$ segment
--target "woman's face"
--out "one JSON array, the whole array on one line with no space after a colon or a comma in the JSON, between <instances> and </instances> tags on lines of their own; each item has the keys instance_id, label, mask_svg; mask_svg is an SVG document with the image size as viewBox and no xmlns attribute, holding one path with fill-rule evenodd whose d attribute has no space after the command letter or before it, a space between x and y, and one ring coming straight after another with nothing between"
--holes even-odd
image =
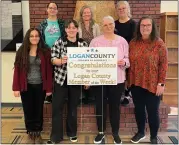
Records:
<instances>
[{"instance_id":1,"label":"woman's face","mask_svg":"<svg viewBox=\"0 0 179 145\"><path fill-rule=\"evenodd\" d=\"M114 23L111 19L104 19L103 22L103 26L102 24L103 28L103 33L105 34L114 33L115 24Z\"/></svg>"},{"instance_id":2,"label":"woman's face","mask_svg":"<svg viewBox=\"0 0 179 145\"><path fill-rule=\"evenodd\" d=\"M29 40L32 46L33 45L37 45L38 44L40 39L38 31L34 30L30 32L30 35Z\"/></svg>"},{"instance_id":3,"label":"woman's face","mask_svg":"<svg viewBox=\"0 0 179 145\"><path fill-rule=\"evenodd\" d=\"M119 18L122 17L128 17L128 9L126 5L122 3L118 6L117 11Z\"/></svg>"},{"instance_id":4,"label":"woman's face","mask_svg":"<svg viewBox=\"0 0 179 145\"><path fill-rule=\"evenodd\" d=\"M68 28L65 28L66 34L67 32L67 37L73 38L77 38L76 37L78 31L78 29L79 28L75 27L74 23L70 23L68 26Z\"/></svg>"},{"instance_id":5,"label":"woman's face","mask_svg":"<svg viewBox=\"0 0 179 145\"><path fill-rule=\"evenodd\" d=\"M47 12L49 16L56 16L58 12L58 9L55 3L50 3L47 9Z\"/></svg>"},{"instance_id":6,"label":"woman's face","mask_svg":"<svg viewBox=\"0 0 179 145\"><path fill-rule=\"evenodd\" d=\"M145 19L141 21L140 26L140 32L143 37L149 37L152 31L152 20L150 19Z\"/></svg>"},{"instance_id":7,"label":"woman's face","mask_svg":"<svg viewBox=\"0 0 179 145\"><path fill-rule=\"evenodd\" d=\"M82 17L83 21L89 21L90 20L92 16L91 11L89 8L85 8L83 12Z\"/></svg>"}]
</instances>

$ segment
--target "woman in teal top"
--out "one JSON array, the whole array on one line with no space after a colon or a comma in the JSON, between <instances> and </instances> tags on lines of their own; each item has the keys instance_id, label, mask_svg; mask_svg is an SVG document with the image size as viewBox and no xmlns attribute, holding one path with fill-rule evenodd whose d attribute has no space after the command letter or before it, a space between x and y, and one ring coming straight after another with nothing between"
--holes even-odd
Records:
<instances>
[{"instance_id":1,"label":"woman in teal top","mask_svg":"<svg viewBox=\"0 0 179 145\"><path fill-rule=\"evenodd\" d=\"M53 44L54 46L55 41L59 39L62 35L63 37L65 32L64 27L64 21L62 19L58 19L57 17L58 9L58 5L56 3L52 2L48 4L47 7L48 18L42 21L38 27L38 28L40 31L42 35L42 39L45 43L47 48L52 48ZM47 98L46 96L45 103L51 103L52 101L52 96L48 96Z\"/></svg>"}]
</instances>

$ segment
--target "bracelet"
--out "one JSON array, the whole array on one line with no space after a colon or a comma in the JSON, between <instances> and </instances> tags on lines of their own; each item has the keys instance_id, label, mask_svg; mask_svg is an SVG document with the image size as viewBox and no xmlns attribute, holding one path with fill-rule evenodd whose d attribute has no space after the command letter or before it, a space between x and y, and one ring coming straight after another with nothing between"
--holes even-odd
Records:
<instances>
[{"instance_id":1,"label":"bracelet","mask_svg":"<svg viewBox=\"0 0 179 145\"><path fill-rule=\"evenodd\" d=\"M164 87L165 85L166 84L160 83L158 83L158 85Z\"/></svg>"}]
</instances>

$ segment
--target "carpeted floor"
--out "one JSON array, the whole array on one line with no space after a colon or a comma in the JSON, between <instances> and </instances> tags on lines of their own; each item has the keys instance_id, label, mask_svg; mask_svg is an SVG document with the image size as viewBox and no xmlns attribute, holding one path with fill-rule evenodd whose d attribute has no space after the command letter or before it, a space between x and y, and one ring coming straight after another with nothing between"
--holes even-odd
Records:
<instances>
[{"instance_id":1,"label":"carpeted floor","mask_svg":"<svg viewBox=\"0 0 179 145\"><path fill-rule=\"evenodd\" d=\"M1 143L4 144L26 144L30 143L25 129L23 115L23 111L21 107L3 107L1 110L1 114L2 120L1 125L2 129L0 130L2 131L1 138ZM161 144L178 144L178 116L176 115L170 115L168 121L168 127L167 132L163 132L158 134L158 142ZM92 133L80 133L78 136L78 143L81 144L88 144L93 143L93 140L96 134ZM123 134L120 136L123 142L123 144L131 144L130 140L134 133L130 132L127 134ZM49 138L50 134L50 130L47 129L42 132L42 137L44 144ZM111 135L107 134L106 137L105 143L108 144L114 143ZM142 144L150 144L149 139L149 135L147 135L147 138L140 143ZM67 144L71 143L67 137L65 135L64 141L61 143Z\"/></svg>"}]
</instances>

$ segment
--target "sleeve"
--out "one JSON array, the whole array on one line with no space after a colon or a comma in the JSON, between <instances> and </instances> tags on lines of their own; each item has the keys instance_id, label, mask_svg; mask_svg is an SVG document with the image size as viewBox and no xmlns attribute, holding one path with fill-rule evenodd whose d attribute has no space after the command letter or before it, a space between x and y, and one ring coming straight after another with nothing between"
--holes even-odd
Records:
<instances>
[{"instance_id":1,"label":"sleeve","mask_svg":"<svg viewBox=\"0 0 179 145\"><path fill-rule=\"evenodd\" d=\"M161 39L159 46L158 44L159 50L159 70L158 79L159 77L158 83L163 83L165 84L166 75L168 67L168 52L165 44Z\"/></svg>"},{"instance_id":2,"label":"sleeve","mask_svg":"<svg viewBox=\"0 0 179 145\"><path fill-rule=\"evenodd\" d=\"M60 48L61 50L62 40L60 39L58 40L54 43L54 44L51 49L51 61L53 61L53 60L61 57L61 53Z\"/></svg>"},{"instance_id":3,"label":"sleeve","mask_svg":"<svg viewBox=\"0 0 179 145\"><path fill-rule=\"evenodd\" d=\"M53 83L52 78L52 70L53 72L51 61L51 57L50 50L48 51L47 52L46 58L47 56L46 64L47 68L46 66L47 70L46 69L47 73L47 87L46 91L47 93L52 92L52 81Z\"/></svg>"},{"instance_id":4,"label":"sleeve","mask_svg":"<svg viewBox=\"0 0 179 145\"><path fill-rule=\"evenodd\" d=\"M85 41L83 41L83 47L88 47L88 43Z\"/></svg>"},{"instance_id":5,"label":"sleeve","mask_svg":"<svg viewBox=\"0 0 179 145\"><path fill-rule=\"evenodd\" d=\"M20 70L18 69L21 69L17 66L14 67L13 81L12 90L15 91L20 91Z\"/></svg>"},{"instance_id":6,"label":"sleeve","mask_svg":"<svg viewBox=\"0 0 179 145\"><path fill-rule=\"evenodd\" d=\"M135 21L133 20L132 24L131 28L132 26L132 38L136 37L135 36L136 28L137 25Z\"/></svg>"},{"instance_id":7,"label":"sleeve","mask_svg":"<svg viewBox=\"0 0 179 145\"><path fill-rule=\"evenodd\" d=\"M79 24L78 30L79 38L82 38L82 31L80 21Z\"/></svg>"},{"instance_id":8,"label":"sleeve","mask_svg":"<svg viewBox=\"0 0 179 145\"><path fill-rule=\"evenodd\" d=\"M123 60L125 61L126 65L125 64L124 68L129 68L130 67L129 56L129 46L126 40L125 41L123 45L124 49L123 47L124 51L124 56Z\"/></svg>"},{"instance_id":9,"label":"sleeve","mask_svg":"<svg viewBox=\"0 0 179 145\"><path fill-rule=\"evenodd\" d=\"M44 37L43 27L42 23L44 22L41 22L37 27L37 28L40 32L41 34L41 38L43 42L44 43L46 48L49 48L48 44L45 42L45 37L44 39L45 35Z\"/></svg>"},{"instance_id":10,"label":"sleeve","mask_svg":"<svg viewBox=\"0 0 179 145\"><path fill-rule=\"evenodd\" d=\"M96 24L96 36L98 36L102 33L100 33L100 28L98 24Z\"/></svg>"},{"instance_id":11,"label":"sleeve","mask_svg":"<svg viewBox=\"0 0 179 145\"><path fill-rule=\"evenodd\" d=\"M95 38L93 39L92 40L89 45L89 47L97 47L95 42Z\"/></svg>"}]
</instances>

